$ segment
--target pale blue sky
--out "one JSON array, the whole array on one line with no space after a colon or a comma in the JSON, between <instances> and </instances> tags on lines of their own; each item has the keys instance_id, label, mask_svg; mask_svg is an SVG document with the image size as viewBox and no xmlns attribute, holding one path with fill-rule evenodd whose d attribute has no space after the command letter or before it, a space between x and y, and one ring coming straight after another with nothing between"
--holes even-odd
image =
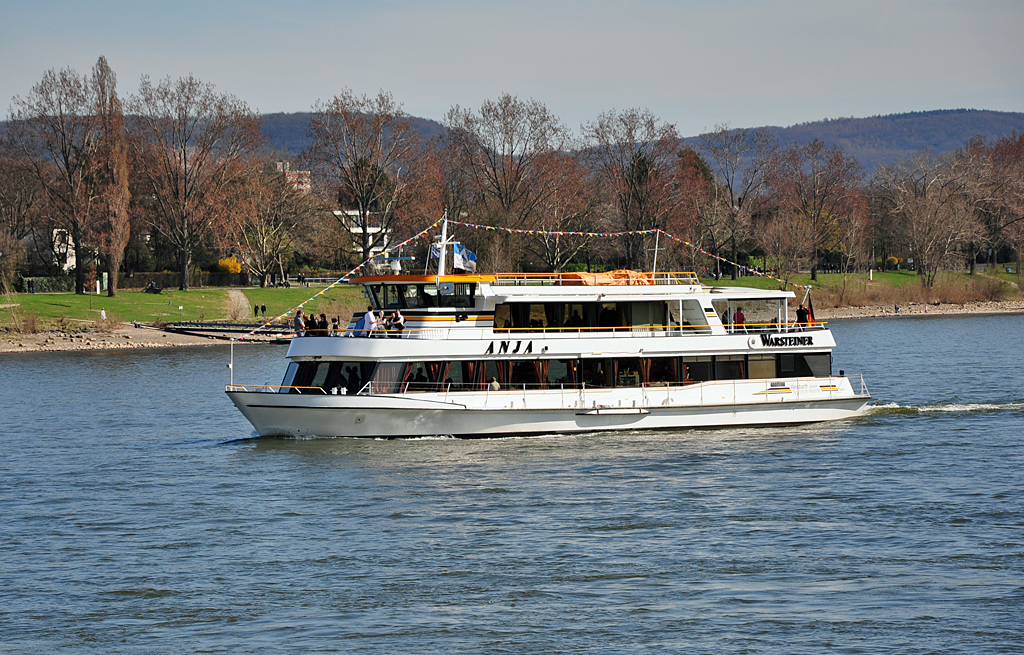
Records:
<instances>
[{"instance_id":1,"label":"pale blue sky","mask_svg":"<svg viewBox=\"0 0 1024 655\"><path fill-rule=\"evenodd\" d=\"M410 114L440 120L453 103L473 108L505 91L542 101L572 129L610 108L645 107L691 136L724 121L736 126L787 125L820 119L954 108L1024 111L1024 0L892 0L755 2L751 0L696 1L686 0L477 2L409 0L363 2L311 0L172 2L0 1L0 101L6 110L13 95L24 95L48 68L71 67L84 74L103 53L118 76L122 96L134 92L143 73L155 78L193 74L237 96L262 112L307 111L316 99L328 99L345 87L371 94L382 88L391 91Z\"/></svg>"}]
</instances>

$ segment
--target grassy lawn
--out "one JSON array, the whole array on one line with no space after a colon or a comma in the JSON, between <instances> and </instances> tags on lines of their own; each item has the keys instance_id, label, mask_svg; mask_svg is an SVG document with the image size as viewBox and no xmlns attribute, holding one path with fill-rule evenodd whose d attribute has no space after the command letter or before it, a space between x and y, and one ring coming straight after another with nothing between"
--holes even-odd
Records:
<instances>
[{"instance_id":1,"label":"grassy lawn","mask_svg":"<svg viewBox=\"0 0 1024 655\"><path fill-rule=\"evenodd\" d=\"M0 310L0 327L12 327L15 313L21 321L27 316L34 316L40 330L55 326L82 327L100 320L100 310L105 310L109 321L152 323L156 321L224 321L256 323L250 310L232 319L232 305L227 288L203 288L186 291L165 290L158 294L146 294L139 291L119 291L116 297L110 298L105 295L64 293L12 294L6 298L0 297L0 305L14 304ZM266 304L268 318L286 312L325 288L321 286L308 288L242 288L250 307L255 304ZM305 312L324 313L347 320L353 312L362 308L364 301L361 288L343 284L328 291L304 307Z\"/></svg>"},{"instance_id":2,"label":"grassy lawn","mask_svg":"<svg viewBox=\"0 0 1024 655\"><path fill-rule=\"evenodd\" d=\"M362 287L342 283L330 289L303 307L305 313L325 313L330 317L339 316L345 323L353 312L361 309L365 310L365 299L362 292ZM249 302L250 307L259 304L267 304L267 319L281 314L292 309L324 289L324 286L312 286L308 288L303 287L281 288L247 288L242 290ZM251 312L243 320L252 320Z\"/></svg>"},{"instance_id":3,"label":"grassy lawn","mask_svg":"<svg viewBox=\"0 0 1024 655\"><path fill-rule=\"evenodd\" d=\"M139 291L119 291L116 297L110 298L105 295L64 293L12 294L6 298L0 298L0 304L14 303L16 307L0 310L0 326L9 326L13 323L12 310L20 316L33 315L41 323L40 327L48 327L63 323L70 327L76 327L100 320L100 311L105 309L108 320L149 323L159 320L167 322L183 320L222 320L227 317L230 307L227 289L204 288L187 292L168 290L158 294L146 294Z\"/></svg>"}]
</instances>

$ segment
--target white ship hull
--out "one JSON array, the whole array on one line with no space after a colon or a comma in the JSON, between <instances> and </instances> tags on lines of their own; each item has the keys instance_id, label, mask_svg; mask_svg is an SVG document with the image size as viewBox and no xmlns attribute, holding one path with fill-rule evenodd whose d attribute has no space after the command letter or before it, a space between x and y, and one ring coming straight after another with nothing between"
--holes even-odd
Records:
<instances>
[{"instance_id":1,"label":"white ship hull","mask_svg":"<svg viewBox=\"0 0 1024 655\"><path fill-rule=\"evenodd\" d=\"M694 428L791 424L847 419L860 416L870 398L865 394L854 394L847 378L785 379L786 387L771 387L772 380L749 380L646 389L511 391L452 394L429 393L371 396L265 393L231 390L228 395L261 436L390 438L447 435L459 437L483 437L620 430L682 430Z\"/></svg>"}]
</instances>

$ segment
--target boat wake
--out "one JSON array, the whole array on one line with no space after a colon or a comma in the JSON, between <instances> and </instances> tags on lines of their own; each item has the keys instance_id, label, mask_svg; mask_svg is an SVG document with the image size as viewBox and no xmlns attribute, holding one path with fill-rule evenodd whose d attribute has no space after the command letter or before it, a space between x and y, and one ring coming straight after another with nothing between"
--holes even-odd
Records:
<instances>
[{"instance_id":1,"label":"boat wake","mask_svg":"<svg viewBox=\"0 0 1024 655\"><path fill-rule=\"evenodd\" d=\"M959 413L963 414L980 413L1015 412L1024 411L1024 402L990 403L968 403L947 402L910 406L902 406L896 403L889 403L869 406L867 415L910 415L940 413Z\"/></svg>"}]
</instances>

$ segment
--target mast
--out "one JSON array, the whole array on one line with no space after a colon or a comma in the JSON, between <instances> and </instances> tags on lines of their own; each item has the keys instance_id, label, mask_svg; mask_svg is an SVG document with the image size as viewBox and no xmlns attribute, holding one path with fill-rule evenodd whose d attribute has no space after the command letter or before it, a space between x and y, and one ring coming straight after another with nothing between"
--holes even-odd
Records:
<instances>
[{"instance_id":1,"label":"mast","mask_svg":"<svg viewBox=\"0 0 1024 655\"><path fill-rule=\"evenodd\" d=\"M441 238L439 246L439 256L438 271L437 275L441 276L445 275L447 239L447 208L445 208L443 219Z\"/></svg>"}]
</instances>

